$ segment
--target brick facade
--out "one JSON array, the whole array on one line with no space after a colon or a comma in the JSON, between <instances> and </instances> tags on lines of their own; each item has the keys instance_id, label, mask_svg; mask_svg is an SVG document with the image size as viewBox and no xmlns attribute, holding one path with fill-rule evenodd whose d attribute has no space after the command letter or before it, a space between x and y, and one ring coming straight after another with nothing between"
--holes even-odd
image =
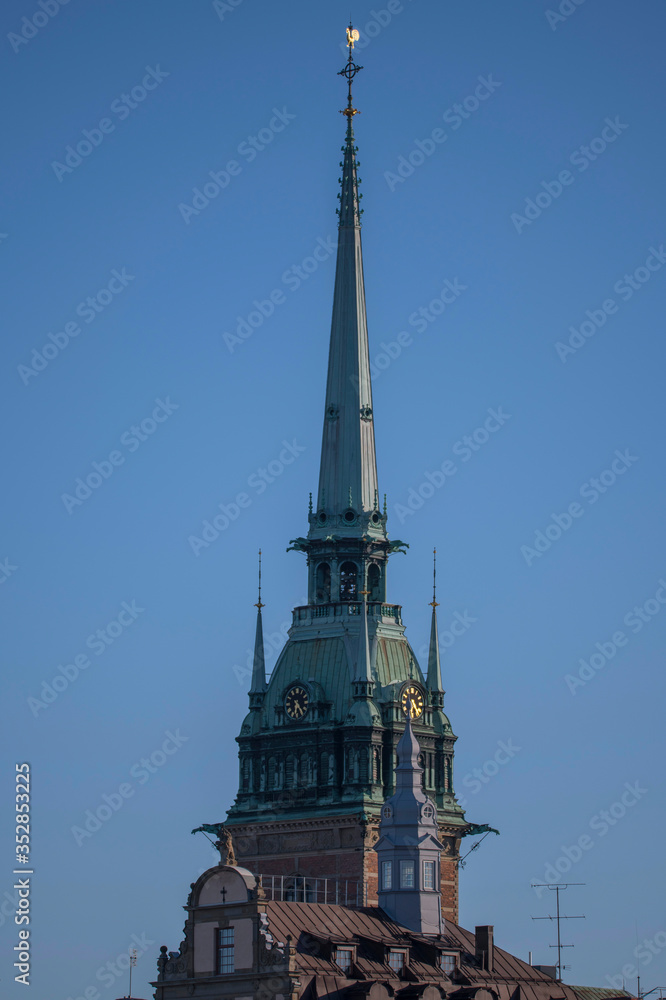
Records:
<instances>
[{"instance_id":1,"label":"brick facade","mask_svg":"<svg viewBox=\"0 0 666 1000\"><path fill-rule=\"evenodd\" d=\"M379 817L363 820L362 814L321 818L285 819L264 823L237 824L228 828L231 832L238 864L264 876L285 877L298 876L310 878L335 880L340 887L345 880L349 883L347 890L352 899L365 888L367 905L377 905L378 871L377 855L373 848L378 839ZM442 911L445 918L458 922L458 862L460 839L440 826L440 838L445 847L441 860Z\"/></svg>"}]
</instances>

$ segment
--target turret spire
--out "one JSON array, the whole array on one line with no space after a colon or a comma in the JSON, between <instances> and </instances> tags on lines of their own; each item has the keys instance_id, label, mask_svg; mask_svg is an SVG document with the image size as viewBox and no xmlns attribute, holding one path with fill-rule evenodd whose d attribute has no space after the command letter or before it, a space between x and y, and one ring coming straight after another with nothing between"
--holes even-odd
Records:
<instances>
[{"instance_id":1,"label":"turret spire","mask_svg":"<svg viewBox=\"0 0 666 1000\"><path fill-rule=\"evenodd\" d=\"M428 660L427 685L432 697L433 708L442 709L444 692L442 686L438 633L438 627L436 609L438 605L436 598L436 547L433 551L433 599L431 603L432 611L430 640Z\"/></svg>"},{"instance_id":2,"label":"turret spire","mask_svg":"<svg viewBox=\"0 0 666 1000\"><path fill-rule=\"evenodd\" d=\"M397 746L398 763L395 769L395 794L386 801L382 811L378 842L373 847L377 853L379 874L378 899L380 907L396 922L423 935L440 935L445 928L441 910L440 877L440 856L444 845L438 841L437 811L434 803L427 795L422 786L423 769L418 760L420 748L408 716L403 734Z\"/></svg>"},{"instance_id":3,"label":"turret spire","mask_svg":"<svg viewBox=\"0 0 666 1000\"><path fill-rule=\"evenodd\" d=\"M258 587L258 600L255 605L257 609L257 616L254 651L250 697L250 709L262 708L264 697L267 687L266 681L262 618L261 610L265 606L261 600L261 550L259 550Z\"/></svg>"},{"instance_id":4,"label":"turret spire","mask_svg":"<svg viewBox=\"0 0 666 1000\"><path fill-rule=\"evenodd\" d=\"M353 47L359 33L350 25L347 30L348 61L340 73L348 82L347 106L342 111L348 120L341 168L338 243L319 485L315 512L311 519L310 538L327 537L332 531L347 538L369 534L376 538L385 538L385 519L376 509L375 498L378 493L366 310L361 242L359 201L356 152L352 122L358 111L353 105L352 82L361 68L353 60Z\"/></svg>"}]
</instances>

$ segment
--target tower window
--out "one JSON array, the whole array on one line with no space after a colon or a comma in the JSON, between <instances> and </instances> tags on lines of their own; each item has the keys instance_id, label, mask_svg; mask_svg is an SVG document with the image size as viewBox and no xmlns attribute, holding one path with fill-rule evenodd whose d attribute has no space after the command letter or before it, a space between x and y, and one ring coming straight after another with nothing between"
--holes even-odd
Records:
<instances>
[{"instance_id":1,"label":"tower window","mask_svg":"<svg viewBox=\"0 0 666 1000\"><path fill-rule=\"evenodd\" d=\"M405 963L405 952L394 949L389 949L389 967L395 972L400 973L404 969Z\"/></svg>"},{"instance_id":2,"label":"tower window","mask_svg":"<svg viewBox=\"0 0 666 1000\"><path fill-rule=\"evenodd\" d=\"M223 928L218 931L218 974L228 974L234 972L234 928Z\"/></svg>"},{"instance_id":3,"label":"tower window","mask_svg":"<svg viewBox=\"0 0 666 1000\"><path fill-rule=\"evenodd\" d=\"M334 961L343 972L348 972L351 970L353 957L353 953L351 949L337 948L334 953Z\"/></svg>"},{"instance_id":4,"label":"tower window","mask_svg":"<svg viewBox=\"0 0 666 1000\"><path fill-rule=\"evenodd\" d=\"M316 583L316 599L317 603L326 603L330 602L331 577L330 565L324 561L317 566Z\"/></svg>"},{"instance_id":5,"label":"tower window","mask_svg":"<svg viewBox=\"0 0 666 1000\"><path fill-rule=\"evenodd\" d=\"M345 601L349 602L357 600L357 566L351 562L346 562L342 564L340 571L340 601Z\"/></svg>"},{"instance_id":6,"label":"tower window","mask_svg":"<svg viewBox=\"0 0 666 1000\"><path fill-rule=\"evenodd\" d=\"M412 861L400 860L400 888L414 888L414 862Z\"/></svg>"},{"instance_id":7,"label":"tower window","mask_svg":"<svg viewBox=\"0 0 666 1000\"><path fill-rule=\"evenodd\" d=\"M379 748L373 748L373 781L376 785L381 782L381 756Z\"/></svg>"},{"instance_id":8,"label":"tower window","mask_svg":"<svg viewBox=\"0 0 666 1000\"><path fill-rule=\"evenodd\" d=\"M380 590L380 571L377 565L372 564L368 570L368 581L369 601L378 601L381 599Z\"/></svg>"},{"instance_id":9,"label":"tower window","mask_svg":"<svg viewBox=\"0 0 666 1000\"><path fill-rule=\"evenodd\" d=\"M435 861L423 861L423 890L434 890L435 886Z\"/></svg>"},{"instance_id":10,"label":"tower window","mask_svg":"<svg viewBox=\"0 0 666 1000\"><path fill-rule=\"evenodd\" d=\"M384 891L392 889L392 861L382 862L382 887Z\"/></svg>"}]
</instances>

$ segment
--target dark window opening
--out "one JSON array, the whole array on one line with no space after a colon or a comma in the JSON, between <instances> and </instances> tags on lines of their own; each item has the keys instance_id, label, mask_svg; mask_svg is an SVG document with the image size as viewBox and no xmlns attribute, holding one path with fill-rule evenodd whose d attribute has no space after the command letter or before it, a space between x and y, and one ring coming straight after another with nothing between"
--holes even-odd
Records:
<instances>
[{"instance_id":1,"label":"dark window opening","mask_svg":"<svg viewBox=\"0 0 666 1000\"><path fill-rule=\"evenodd\" d=\"M317 568L316 579L316 599L317 603L326 603L330 602L331 584L331 573L329 564L324 562L319 564Z\"/></svg>"},{"instance_id":2,"label":"dark window opening","mask_svg":"<svg viewBox=\"0 0 666 1000\"><path fill-rule=\"evenodd\" d=\"M351 562L346 562L342 564L340 571L340 601L351 602L357 600L357 566Z\"/></svg>"},{"instance_id":3,"label":"dark window opening","mask_svg":"<svg viewBox=\"0 0 666 1000\"><path fill-rule=\"evenodd\" d=\"M380 589L380 572L379 567L375 565L370 565L368 572L368 581L369 601L377 601L381 600Z\"/></svg>"}]
</instances>

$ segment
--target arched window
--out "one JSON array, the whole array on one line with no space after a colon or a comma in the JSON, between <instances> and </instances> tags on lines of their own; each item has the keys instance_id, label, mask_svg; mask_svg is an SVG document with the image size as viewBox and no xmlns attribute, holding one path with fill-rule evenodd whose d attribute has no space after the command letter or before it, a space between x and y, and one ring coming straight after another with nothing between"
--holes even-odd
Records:
<instances>
[{"instance_id":1,"label":"arched window","mask_svg":"<svg viewBox=\"0 0 666 1000\"><path fill-rule=\"evenodd\" d=\"M451 789L451 765L450 760L447 756L444 761L444 791L448 793Z\"/></svg>"},{"instance_id":2,"label":"arched window","mask_svg":"<svg viewBox=\"0 0 666 1000\"><path fill-rule=\"evenodd\" d=\"M302 787L306 787L310 784L309 765L309 757L307 753L302 753L300 761L300 784Z\"/></svg>"},{"instance_id":3,"label":"arched window","mask_svg":"<svg viewBox=\"0 0 666 1000\"><path fill-rule=\"evenodd\" d=\"M325 751L320 754L320 784L325 785L329 783L329 768L328 753Z\"/></svg>"},{"instance_id":4,"label":"arched window","mask_svg":"<svg viewBox=\"0 0 666 1000\"><path fill-rule=\"evenodd\" d=\"M423 753L419 753L417 759L419 766L423 769L421 779L422 788L425 789L426 784L425 759Z\"/></svg>"},{"instance_id":5,"label":"arched window","mask_svg":"<svg viewBox=\"0 0 666 1000\"><path fill-rule=\"evenodd\" d=\"M275 757L270 757L268 761L268 773L267 777L268 789L272 790L277 788L278 774L277 763Z\"/></svg>"},{"instance_id":6,"label":"arched window","mask_svg":"<svg viewBox=\"0 0 666 1000\"><path fill-rule=\"evenodd\" d=\"M245 758L242 767L242 790L245 792L249 792L251 785L251 762L250 758Z\"/></svg>"},{"instance_id":7,"label":"arched window","mask_svg":"<svg viewBox=\"0 0 666 1000\"><path fill-rule=\"evenodd\" d=\"M351 562L344 562L340 569L340 601L352 602L357 600L357 566Z\"/></svg>"},{"instance_id":8,"label":"arched window","mask_svg":"<svg viewBox=\"0 0 666 1000\"><path fill-rule=\"evenodd\" d=\"M379 748L375 747L373 750L373 782L377 784L381 783L381 753Z\"/></svg>"},{"instance_id":9,"label":"arched window","mask_svg":"<svg viewBox=\"0 0 666 1000\"><path fill-rule=\"evenodd\" d=\"M289 754L286 759L285 776L285 787L290 788L296 787L298 774L297 771L297 765L296 758L291 754Z\"/></svg>"},{"instance_id":10,"label":"arched window","mask_svg":"<svg viewBox=\"0 0 666 1000\"><path fill-rule=\"evenodd\" d=\"M330 602L331 588L331 577L330 564L323 562L317 566L316 579L316 603L326 603Z\"/></svg>"},{"instance_id":11,"label":"arched window","mask_svg":"<svg viewBox=\"0 0 666 1000\"><path fill-rule=\"evenodd\" d=\"M368 600L373 601L377 601L381 600L380 587L380 571L378 566L374 564L371 564L368 570L368 587L369 595Z\"/></svg>"}]
</instances>

